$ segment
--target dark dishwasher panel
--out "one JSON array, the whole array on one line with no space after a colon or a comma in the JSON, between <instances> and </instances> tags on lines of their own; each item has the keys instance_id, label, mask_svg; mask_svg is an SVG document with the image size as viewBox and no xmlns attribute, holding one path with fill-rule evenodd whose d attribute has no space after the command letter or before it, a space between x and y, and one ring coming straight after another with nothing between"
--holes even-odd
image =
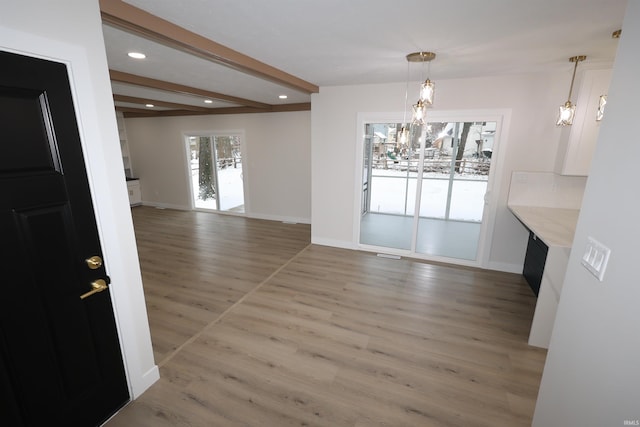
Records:
<instances>
[{"instance_id":1,"label":"dark dishwasher panel","mask_svg":"<svg viewBox=\"0 0 640 427\"><path fill-rule=\"evenodd\" d=\"M548 246L532 232L530 232L523 270L523 275L529 284L536 296L538 296L540 286L545 265L548 250Z\"/></svg>"}]
</instances>

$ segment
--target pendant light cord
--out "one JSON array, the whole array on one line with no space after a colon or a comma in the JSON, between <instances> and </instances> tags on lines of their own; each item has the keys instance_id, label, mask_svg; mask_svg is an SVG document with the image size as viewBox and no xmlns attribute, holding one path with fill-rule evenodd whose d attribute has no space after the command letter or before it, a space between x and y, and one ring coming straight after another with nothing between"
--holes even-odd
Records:
<instances>
[{"instance_id":1,"label":"pendant light cord","mask_svg":"<svg viewBox=\"0 0 640 427\"><path fill-rule=\"evenodd\" d=\"M579 60L576 60L575 63L572 78L569 93L568 98L568 102L572 101L571 100L572 91L574 83L576 73Z\"/></svg>"},{"instance_id":2,"label":"pendant light cord","mask_svg":"<svg viewBox=\"0 0 640 427\"><path fill-rule=\"evenodd\" d=\"M402 125L403 129L406 124L406 114L407 110L408 94L408 90L410 71L410 65L408 60L407 62L407 73L405 91L405 99L404 104L403 121Z\"/></svg>"}]
</instances>

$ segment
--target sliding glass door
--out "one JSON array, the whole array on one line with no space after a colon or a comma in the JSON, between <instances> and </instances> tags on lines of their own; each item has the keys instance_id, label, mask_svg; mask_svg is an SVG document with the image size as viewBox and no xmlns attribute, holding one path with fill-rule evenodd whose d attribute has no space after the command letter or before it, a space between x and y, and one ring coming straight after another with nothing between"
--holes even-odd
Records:
<instances>
[{"instance_id":1,"label":"sliding glass door","mask_svg":"<svg viewBox=\"0 0 640 427\"><path fill-rule=\"evenodd\" d=\"M244 192L241 144L241 135L235 134L220 135L186 136L188 159L188 168L191 179L193 206L198 209L207 209L230 212L244 213Z\"/></svg>"},{"instance_id":2,"label":"sliding glass door","mask_svg":"<svg viewBox=\"0 0 640 427\"><path fill-rule=\"evenodd\" d=\"M394 123L372 123L365 125L364 163L363 186L361 232L361 243L384 246L399 249L411 250L412 236L412 220L415 208L415 199L418 175L419 151L419 141L414 135L404 144L398 144L397 137L402 125Z\"/></svg>"},{"instance_id":3,"label":"sliding glass door","mask_svg":"<svg viewBox=\"0 0 640 427\"><path fill-rule=\"evenodd\" d=\"M367 170L363 175L362 213L360 224L360 243L370 245L406 250L421 254L470 260L476 260L482 222L496 126L496 122L431 122L421 126L412 126L409 141L401 141L396 137L402 124L392 123L365 123L364 165Z\"/></svg>"}]
</instances>

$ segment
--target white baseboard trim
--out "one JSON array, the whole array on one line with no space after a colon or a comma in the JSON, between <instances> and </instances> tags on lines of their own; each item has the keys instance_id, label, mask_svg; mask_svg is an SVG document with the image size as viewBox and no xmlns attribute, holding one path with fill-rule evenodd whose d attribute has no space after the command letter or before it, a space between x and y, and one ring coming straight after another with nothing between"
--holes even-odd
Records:
<instances>
[{"instance_id":1,"label":"white baseboard trim","mask_svg":"<svg viewBox=\"0 0 640 427\"><path fill-rule=\"evenodd\" d=\"M246 215L236 214L238 216L244 216L248 218L274 221L292 223L311 224L310 218L293 217L289 216L274 215L254 213L246 213ZM143 201L141 205L163 209L173 209L177 210L190 211L192 210L190 206L178 205L166 203L158 202ZM218 212L213 210L210 212L216 213ZM229 214L226 212L219 212L225 214Z\"/></svg>"},{"instance_id":2,"label":"white baseboard trim","mask_svg":"<svg viewBox=\"0 0 640 427\"><path fill-rule=\"evenodd\" d=\"M311 240L312 244L327 246L345 249L358 250L369 252L383 252L396 255L403 257L421 259L428 261L447 263L454 266L457 265L474 267L482 269L492 270L510 273L522 274L523 265L519 264L492 262L485 266L478 265L474 262L460 260L456 263L452 263L451 259L439 257L421 257L405 253L406 251L389 249L383 251L379 248L360 246L351 242L321 238L312 236Z\"/></svg>"},{"instance_id":3,"label":"white baseboard trim","mask_svg":"<svg viewBox=\"0 0 640 427\"><path fill-rule=\"evenodd\" d=\"M155 365L139 378L136 381L132 382L132 400L135 400L157 381L160 379L159 369L157 365Z\"/></svg>"},{"instance_id":4,"label":"white baseboard trim","mask_svg":"<svg viewBox=\"0 0 640 427\"><path fill-rule=\"evenodd\" d=\"M283 222L292 223L311 224L310 218L305 218L285 216L264 214L256 213L247 213L247 217L249 218L266 220Z\"/></svg>"},{"instance_id":5,"label":"white baseboard trim","mask_svg":"<svg viewBox=\"0 0 640 427\"><path fill-rule=\"evenodd\" d=\"M312 236L311 239L311 243L323 246L327 246L345 249L355 250L359 249L357 245L351 242L329 239L320 238Z\"/></svg>"},{"instance_id":6,"label":"white baseboard trim","mask_svg":"<svg viewBox=\"0 0 640 427\"><path fill-rule=\"evenodd\" d=\"M142 204L144 206L154 207L162 209L171 209L178 210L189 211L192 209L188 206L170 204L166 203L156 202L143 201Z\"/></svg>"}]
</instances>

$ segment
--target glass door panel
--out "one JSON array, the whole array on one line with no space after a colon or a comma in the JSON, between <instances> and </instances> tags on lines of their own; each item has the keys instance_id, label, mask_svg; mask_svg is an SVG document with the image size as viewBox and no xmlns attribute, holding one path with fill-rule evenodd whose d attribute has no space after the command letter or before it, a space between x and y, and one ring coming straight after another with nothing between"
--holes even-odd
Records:
<instances>
[{"instance_id":1,"label":"glass door panel","mask_svg":"<svg viewBox=\"0 0 640 427\"><path fill-rule=\"evenodd\" d=\"M241 141L239 135L225 135L221 136L187 136L188 169L191 179L193 206L198 209L207 209L240 213L244 213L244 191L242 169L242 156L240 148Z\"/></svg>"},{"instance_id":2,"label":"glass door panel","mask_svg":"<svg viewBox=\"0 0 640 427\"><path fill-rule=\"evenodd\" d=\"M407 200L407 187L406 189L407 178L402 176L394 175L389 176L377 175L372 177L371 186L372 190L369 208L369 212L386 214L405 215L405 200Z\"/></svg>"},{"instance_id":3,"label":"glass door panel","mask_svg":"<svg viewBox=\"0 0 640 427\"><path fill-rule=\"evenodd\" d=\"M240 136L214 136L215 155L216 165L216 172L218 187L219 210L223 211L244 212L244 192L242 170L242 158L240 148Z\"/></svg>"},{"instance_id":4,"label":"glass door panel","mask_svg":"<svg viewBox=\"0 0 640 427\"><path fill-rule=\"evenodd\" d=\"M452 187L451 202L450 206L449 219L454 220L473 222L481 222L484 210L484 196L487 190L487 180L469 181L465 181L455 180Z\"/></svg>"},{"instance_id":5,"label":"glass door panel","mask_svg":"<svg viewBox=\"0 0 640 427\"><path fill-rule=\"evenodd\" d=\"M402 125L394 123L375 123L365 125L365 137L363 165L367 165L367 186L363 185L363 191L361 197L363 204L362 210L360 243L402 249L411 249L412 241L413 218L415 207L416 184L418 176L419 133L412 133L407 141L401 141L398 137Z\"/></svg>"},{"instance_id":6,"label":"glass door panel","mask_svg":"<svg viewBox=\"0 0 640 427\"><path fill-rule=\"evenodd\" d=\"M384 247L409 250L417 253L470 260L476 259L490 169L493 141L496 129L496 122L432 122L420 127L412 127L409 140L405 143L397 138L402 124L376 123L366 124L363 164L362 214L360 228L360 243Z\"/></svg>"},{"instance_id":7,"label":"glass door panel","mask_svg":"<svg viewBox=\"0 0 640 427\"><path fill-rule=\"evenodd\" d=\"M190 136L186 138L189 146L189 168L191 179L192 196L195 208L206 209L218 209L217 187L211 147L212 142L212 138L207 136Z\"/></svg>"},{"instance_id":8,"label":"glass door panel","mask_svg":"<svg viewBox=\"0 0 640 427\"><path fill-rule=\"evenodd\" d=\"M420 217L441 218L445 218L446 214L447 201L446 197L448 189L448 180L435 177L430 178L423 178L422 183L421 194Z\"/></svg>"},{"instance_id":9,"label":"glass door panel","mask_svg":"<svg viewBox=\"0 0 640 427\"><path fill-rule=\"evenodd\" d=\"M439 131L430 141L430 147L424 148L431 152L429 157L425 156L417 236L416 243L416 252L431 255L472 260L476 259L485 202L491 158L491 149L496 126L495 122L449 122L445 123L429 123Z\"/></svg>"}]
</instances>

